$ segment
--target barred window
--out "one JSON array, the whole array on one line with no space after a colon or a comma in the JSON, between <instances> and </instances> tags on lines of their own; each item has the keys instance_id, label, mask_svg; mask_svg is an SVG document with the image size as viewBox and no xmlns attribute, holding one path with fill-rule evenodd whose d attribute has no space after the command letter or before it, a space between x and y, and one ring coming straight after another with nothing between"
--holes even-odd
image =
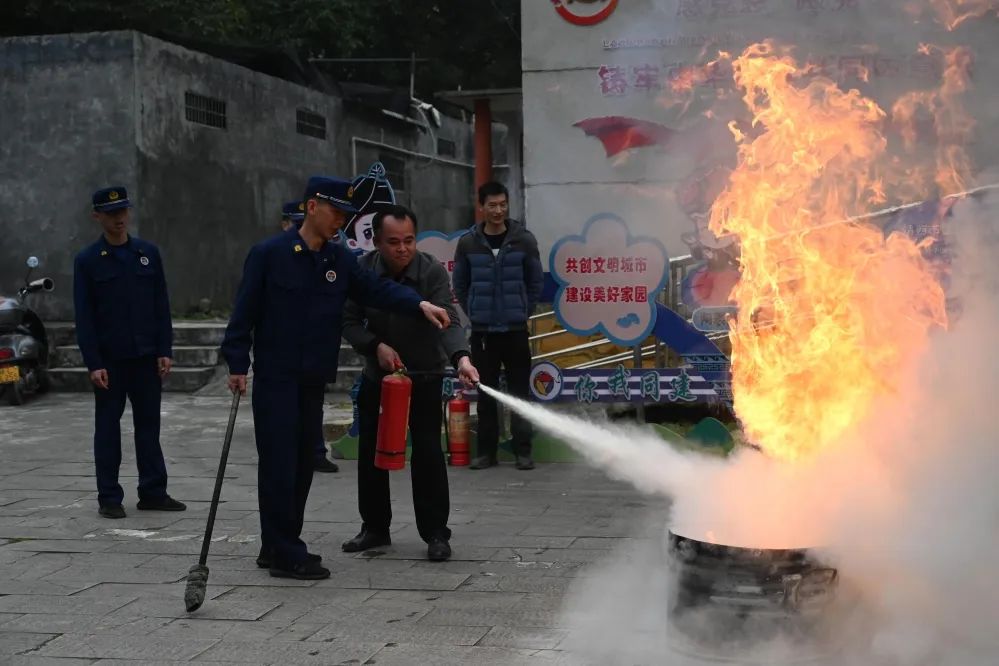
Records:
<instances>
[{"instance_id":1,"label":"barred window","mask_svg":"<svg viewBox=\"0 0 999 666\"><path fill-rule=\"evenodd\" d=\"M323 116L304 109L298 109L296 113L296 131L300 134L320 139L326 139L326 118Z\"/></svg>"},{"instance_id":2,"label":"barred window","mask_svg":"<svg viewBox=\"0 0 999 666\"><path fill-rule=\"evenodd\" d=\"M455 157L457 148L455 142L451 140L441 138L437 138L437 149L438 155L450 157Z\"/></svg>"},{"instance_id":3,"label":"barred window","mask_svg":"<svg viewBox=\"0 0 999 666\"><path fill-rule=\"evenodd\" d=\"M185 116L188 121L216 128L227 129L226 105L225 101L201 95L190 91L185 91Z\"/></svg>"},{"instance_id":4,"label":"barred window","mask_svg":"<svg viewBox=\"0 0 999 666\"><path fill-rule=\"evenodd\" d=\"M406 161L396 156L383 154L379 154L379 160L385 168L386 172L386 177L395 192L404 192L408 189L406 178Z\"/></svg>"}]
</instances>

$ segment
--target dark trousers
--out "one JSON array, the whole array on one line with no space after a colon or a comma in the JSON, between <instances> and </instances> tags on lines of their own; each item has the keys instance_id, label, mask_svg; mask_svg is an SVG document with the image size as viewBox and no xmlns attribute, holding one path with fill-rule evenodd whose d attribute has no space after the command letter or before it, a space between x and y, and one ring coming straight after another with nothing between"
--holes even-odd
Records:
<instances>
[{"instance_id":1,"label":"dark trousers","mask_svg":"<svg viewBox=\"0 0 999 666\"><path fill-rule=\"evenodd\" d=\"M508 393L525 400L529 399L529 378L531 367L531 356L528 332L523 330L505 332L485 333L472 332L471 347L472 362L479 371L481 383L498 389L501 369L505 371ZM477 455L496 456L499 436L498 410L496 400L479 391L477 408L478 414ZM512 438L516 455L530 456L531 451L532 425L515 413L511 415Z\"/></svg>"},{"instance_id":2,"label":"dark trousers","mask_svg":"<svg viewBox=\"0 0 999 666\"><path fill-rule=\"evenodd\" d=\"M108 389L95 388L95 424L94 449L99 505L117 505L123 503L124 493L118 481L121 458L121 439L120 422L127 398L132 405L136 456L139 476L138 499L155 500L166 497L167 473L159 439L160 429L161 378L158 373L157 358L149 357L107 362Z\"/></svg>"},{"instance_id":3,"label":"dark trousers","mask_svg":"<svg viewBox=\"0 0 999 666\"><path fill-rule=\"evenodd\" d=\"M451 532L447 525L449 514L449 493L446 464L441 445L442 383L440 379L414 381L410 408L409 425L412 448L410 464L413 499L417 528L422 540L427 541L436 536L450 540ZM358 396L359 424L358 480L358 503L364 529L379 533L388 533L392 517L390 498L389 472L375 467L374 462L380 406L381 383L364 376Z\"/></svg>"},{"instance_id":4,"label":"dark trousers","mask_svg":"<svg viewBox=\"0 0 999 666\"><path fill-rule=\"evenodd\" d=\"M276 380L257 377L253 381L252 402L258 462L258 494L262 545L273 552L275 565L284 568L304 563L308 550L301 538L306 504L312 481L316 438L321 436L323 399L325 387L323 383L303 383L293 380Z\"/></svg>"}]
</instances>

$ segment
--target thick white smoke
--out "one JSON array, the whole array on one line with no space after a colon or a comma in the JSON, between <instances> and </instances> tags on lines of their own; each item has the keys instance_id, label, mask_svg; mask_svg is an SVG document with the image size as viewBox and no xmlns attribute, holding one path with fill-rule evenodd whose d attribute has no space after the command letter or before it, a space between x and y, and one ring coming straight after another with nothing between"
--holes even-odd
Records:
<instances>
[{"instance_id":1,"label":"thick white smoke","mask_svg":"<svg viewBox=\"0 0 999 666\"><path fill-rule=\"evenodd\" d=\"M815 547L825 562L839 569L845 591L855 591L860 597L834 618L841 650L831 663L841 666L982 666L999 663L999 422L994 406L999 390L999 357L994 348L999 315L999 201L966 201L957 207L951 224L956 251L950 293L962 306L949 331L935 334L928 353L905 373L910 380L886 393L869 418L839 443L810 461L784 465L748 448L726 460L675 451L649 431L581 420L503 396L504 401L543 429L571 444L612 476L632 482L639 490L673 498L671 515L654 518L688 536L733 545L764 547ZM601 663L692 663L670 651L666 643L665 601L668 588L664 552L658 544L637 545L626 556L627 566L610 563L581 580L567 607L567 619L575 629L581 657ZM777 655L800 655L800 645L762 645L739 656L735 663L782 663Z\"/></svg>"}]
</instances>

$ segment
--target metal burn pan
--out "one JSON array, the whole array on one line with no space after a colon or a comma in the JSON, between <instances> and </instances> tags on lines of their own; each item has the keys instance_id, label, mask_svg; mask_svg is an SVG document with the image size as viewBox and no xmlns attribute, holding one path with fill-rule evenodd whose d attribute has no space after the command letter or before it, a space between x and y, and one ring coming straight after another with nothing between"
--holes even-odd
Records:
<instances>
[{"instance_id":1,"label":"metal burn pan","mask_svg":"<svg viewBox=\"0 0 999 666\"><path fill-rule=\"evenodd\" d=\"M669 531L667 543L667 553L672 580L668 605L668 615L671 626L690 642L715 646L770 640L778 637L818 639L822 629L822 618L834 603L839 580L838 572L816 560L807 549L755 549L705 542Z\"/></svg>"}]
</instances>

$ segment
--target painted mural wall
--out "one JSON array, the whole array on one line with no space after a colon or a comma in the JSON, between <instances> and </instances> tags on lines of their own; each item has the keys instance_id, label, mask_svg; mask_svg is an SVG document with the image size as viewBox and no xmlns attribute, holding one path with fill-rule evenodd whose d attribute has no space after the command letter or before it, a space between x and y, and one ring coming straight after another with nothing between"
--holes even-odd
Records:
<instances>
[{"instance_id":1,"label":"painted mural wall","mask_svg":"<svg viewBox=\"0 0 999 666\"><path fill-rule=\"evenodd\" d=\"M578 233L589 218L604 212L622 217L632 233L656 238L672 257L693 253L710 266L710 275L696 285L698 305L722 305L736 276L732 239L716 238L707 228L707 213L735 161L735 147L728 125L733 120L745 122L745 109L733 84L731 67L719 51L737 55L750 44L773 38L778 46L794 46L794 56L815 74L829 77L845 88L857 88L887 109L906 91L939 89L945 66L944 50L955 45L968 46L970 87L960 95L975 122L972 141L962 137L980 174L999 164L994 138L999 122L994 71L999 71L999 20L993 15L948 29L928 0L911 2L875 0L523 0L522 9L526 216L545 257L562 236ZM949 138L934 130L932 118L923 118L918 128L928 152Z\"/></svg>"}]
</instances>

